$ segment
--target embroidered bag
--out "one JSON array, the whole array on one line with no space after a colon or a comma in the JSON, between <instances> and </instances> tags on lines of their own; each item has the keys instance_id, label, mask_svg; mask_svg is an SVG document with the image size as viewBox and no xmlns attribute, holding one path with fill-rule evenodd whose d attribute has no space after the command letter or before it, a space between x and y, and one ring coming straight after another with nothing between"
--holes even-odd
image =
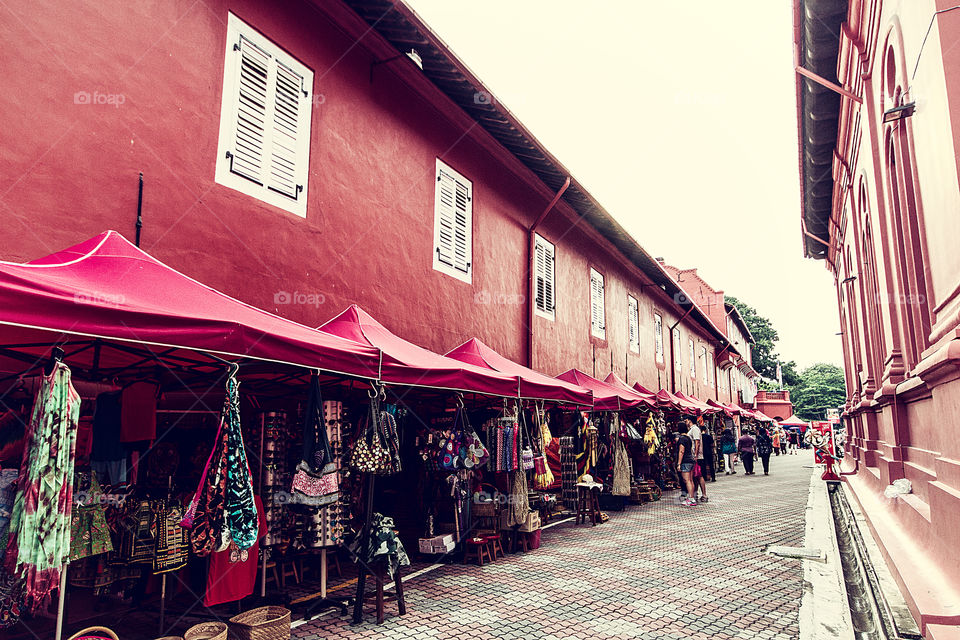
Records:
<instances>
[{"instance_id":1,"label":"embroidered bag","mask_svg":"<svg viewBox=\"0 0 960 640\"><path fill-rule=\"evenodd\" d=\"M339 498L339 482L337 466L332 453L323 416L323 404L318 377L315 373L311 379L311 386L305 411L303 435L304 439L302 460L297 467L292 482L292 493L298 503L313 506L322 506L336 502Z\"/></svg>"}]
</instances>

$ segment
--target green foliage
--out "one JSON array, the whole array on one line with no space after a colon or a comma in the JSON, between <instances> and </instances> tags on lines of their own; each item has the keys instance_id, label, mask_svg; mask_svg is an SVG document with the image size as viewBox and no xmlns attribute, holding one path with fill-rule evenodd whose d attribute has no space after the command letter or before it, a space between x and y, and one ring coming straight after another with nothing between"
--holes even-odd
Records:
<instances>
[{"instance_id":1,"label":"green foliage","mask_svg":"<svg viewBox=\"0 0 960 640\"><path fill-rule=\"evenodd\" d=\"M775 352L775 347L779 336L769 319L759 315L755 308L746 304L733 297L726 297L726 301L736 308L753 336L755 343L752 347L752 366L762 376L770 380L776 380L776 367L779 359Z\"/></svg>"},{"instance_id":2,"label":"green foliage","mask_svg":"<svg viewBox=\"0 0 960 640\"><path fill-rule=\"evenodd\" d=\"M844 376L842 370L835 365L824 363L817 363L803 370L800 374L800 384L790 387L791 397L796 415L805 420L821 420L825 418L827 409L840 407L844 404L846 397Z\"/></svg>"}]
</instances>

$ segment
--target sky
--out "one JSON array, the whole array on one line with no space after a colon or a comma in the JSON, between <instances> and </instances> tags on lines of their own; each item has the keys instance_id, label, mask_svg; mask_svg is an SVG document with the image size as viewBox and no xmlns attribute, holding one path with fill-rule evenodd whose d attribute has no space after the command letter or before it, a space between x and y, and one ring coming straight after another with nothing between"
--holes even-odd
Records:
<instances>
[{"instance_id":1,"label":"sky","mask_svg":"<svg viewBox=\"0 0 960 640\"><path fill-rule=\"evenodd\" d=\"M665 2L658 0L483 0L405 0L500 100L649 253L681 268L694 268L712 286L749 304L771 320L780 336L777 353L802 368L816 362L843 363L834 282L823 261L803 259L792 36L792 3L788 0L764 0Z\"/></svg>"}]
</instances>

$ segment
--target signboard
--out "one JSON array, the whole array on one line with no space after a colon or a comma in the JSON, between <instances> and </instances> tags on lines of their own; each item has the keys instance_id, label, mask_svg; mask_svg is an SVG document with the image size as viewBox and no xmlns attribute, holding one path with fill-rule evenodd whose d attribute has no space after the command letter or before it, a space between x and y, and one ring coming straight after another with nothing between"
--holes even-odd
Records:
<instances>
[{"instance_id":1,"label":"signboard","mask_svg":"<svg viewBox=\"0 0 960 640\"><path fill-rule=\"evenodd\" d=\"M826 467L821 479L828 480L839 480L833 469L833 465L838 459L833 427L833 423L829 421L812 421L806 435L806 439L814 448L815 464L822 464Z\"/></svg>"}]
</instances>

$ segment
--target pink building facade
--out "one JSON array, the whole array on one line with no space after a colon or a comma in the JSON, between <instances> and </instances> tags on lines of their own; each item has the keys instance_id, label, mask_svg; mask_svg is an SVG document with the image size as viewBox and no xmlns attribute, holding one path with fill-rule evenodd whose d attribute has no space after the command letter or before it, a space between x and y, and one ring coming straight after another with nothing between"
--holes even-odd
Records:
<instances>
[{"instance_id":1,"label":"pink building facade","mask_svg":"<svg viewBox=\"0 0 960 640\"><path fill-rule=\"evenodd\" d=\"M614 219L403 3L368 0L302 0L280 4L256 0L219 0L188 6L172 3L137 4L110 0L69 4L13 2L1 28L5 41L18 43L5 56L0 108L5 123L0 135L0 258L12 261L31 260L113 228L183 273L251 304L315 327L356 302L399 335L440 354L475 336L508 357L554 376L573 366L601 378L609 372L652 389L680 387L704 397L718 397L710 383L717 355L734 352L725 334ZM687 359L687 343L673 365L669 332L675 326L695 345L696 365ZM138 175L143 173L142 228L137 231Z\"/></svg>"},{"instance_id":2,"label":"pink building facade","mask_svg":"<svg viewBox=\"0 0 960 640\"><path fill-rule=\"evenodd\" d=\"M877 0L796 0L796 45L803 239L806 256L822 260L834 276L842 325L847 395L843 418L849 433L850 474L844 477L863 509L895 576L927 638L955 637L960 620L960 555L955 548L960 521L960 283L960 254L955 247L960 228L960 48L960 12L954 3L935 0L884 2ZM899 478L911 480L913 492L892 500L884 498L883 489Z\"/></svg>"}]
</instances>

